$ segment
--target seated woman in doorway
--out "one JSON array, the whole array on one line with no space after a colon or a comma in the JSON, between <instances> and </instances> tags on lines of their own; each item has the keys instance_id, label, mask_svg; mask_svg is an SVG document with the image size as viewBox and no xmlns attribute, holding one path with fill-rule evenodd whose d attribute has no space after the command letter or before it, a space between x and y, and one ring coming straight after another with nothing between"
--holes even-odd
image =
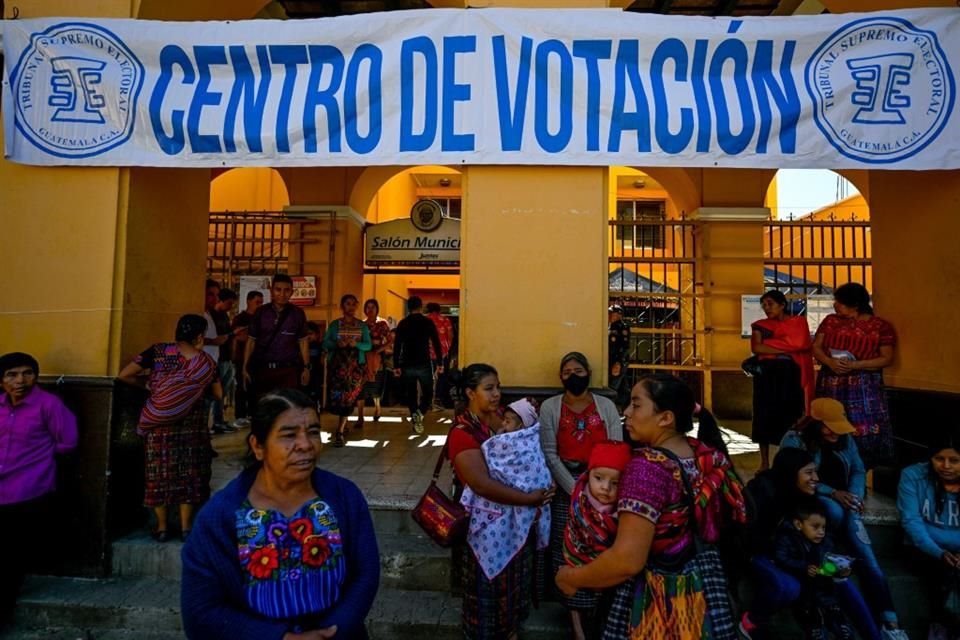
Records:
<instances>
[{"instance_id":1,"label":"seated woman in doorway","mask_svg":"<svg viewBox=\"0 0 960 640\"><path fill-rule=\"evenodd\" d=\"M212 452L203 397L209 389L216 398L222 397L222 388L217 377L217 364L202 349L207 322L202 316L190 314L180 317L175 332L175 342L155 344L143 352L120 372L118 380L131 385L145 387L149 394L138 423L138 433L144 437L146 458L144 504L154 510L157 521L153 536L161 543L171 538L167 528L167 506L178 504L182 539L186 539L190 532L194 509L209 498Z\"/></svg>"},{"instance_id":2,"label":"seated woman in doorway","mask_svg":"<svg viewBox=\"0 0 960 640\"><path fill-rule=\"evenodd\" d=\"M773 459L772 467L756 476L747 484L745 493L748 509L747 548L751 550L750 566L754 575L754 599L749 610L741 616L740 629L744 637L758 640L777 637L770 632L770 621L775 613L796 603L801 594L801 583L794 577L774 564L774 538L781 523L795 513L797 505L816 496L819 478L813 457L806 450L797 448L782 448ZM860 636L866 640L880 640L881 634L861 594L852 580L837 583L836 592L841 607L849 619L854 621Z\"/></svg>"},{"instance_id":3,"label":"seated woman in doorway","mask_svg":"<svg viewBox=\"0 0 960 640\"><path fill-rule=\"evenodd\" d=\"M343 316L331 323L323 339L323 348L328 354L327 383L329 396L326 407L340 418L334 439L334 447L344 447L347 421L361 395L366 377L366 353L370 350L372 345L370 333L365 323L356 317L358 299L352 294L346 294L341 298L340 305Z\"/></svg>"},{"instance_id":4,"label":"seated woman in doorway","mask_svg":"<svg viewBox=\"0 0 960 640\"><path fill-rule=\"evenodd\" d=\"M549 504L554 492L553 486L521 491L493 478L483 456L482 445L501 430L500 385L497 371L491 365L476 363L451 376L467 405L459 407L448 437L448 456L453 466L457 500L467 487L477 497L503 506L539 507ZM455 572L459 572L463 591L462 608L462 627L465 639L515 640L522 624L528 615L535 582L536 528L528 524L528 534L525 541L504 566L498 565L499 572L493 578L488 578L476 554L466 542L456 545L453 551Z\"/></svg>"},{"instance_id":5,"label":"seated woman in doorway","mask_svg":"<svg viewBox=\"0 0 960 640\"><path fill-rule=\"evenodd\" d=\"M556 584L568 596L580 589L602 590L616 587L611 608L604 616L603 638L615 639L707 640L717 638L735 640L736 628L729 592L718 552L697 542L713 545L727 525L745 520L746 516L741 484L726 453L719 428L709 411L700 408L698 438L691 437L696 407L693 393L683 381L665 373L641 379L631 390L631 403L625 411L626 427L632 440L638 444L621 480L618 502L619 522L613 545L588 564L578 567L562 567L556 575Z\"/></svg>"},{"instance_id":6,"label":"seated woman in doorway","mask_svg":"<svg viewBox=\"0 0 960 640\"><path fill-rule=\"evenodd\" d=\"M899 628L898 619L887 580L873 550L870 538L862 519L866 488L864 467L853 439L856 430L846 418L843 405L831 398L817 398L811 403L810 416L803 419L785 435L780 447L805 449L813 457L819 479L816 492L826 511L828 526L833 537L856 558L854 568L871 605L884 627L894 629Z\"/></svg>"},{"instance_id":7,"label":"seated woman in doorway","mask_svg":"<svg viewBox=\"0 0 960 640\"><path fill-rule=\"evenodd\" d=\"M585 472L594 446L608 440L623 441L623 431L619 414L613 401L589 391L591 369L587 359L581 352L569 352L561 358L559 372L564 393L547 399L540 408L540 442L557 489L551 509L551 565L548 577L554 575L566 562L563 554L564 534L569 517L571 497L578 477ZM570 612L573 637L577 640L582 640L586 637L584 629L594 626L591 620L585 620L593 615L600 597L596 592L583 591L562 597L563 604Z\"/></svg>"},{"instance_id":8,"label":"seated woman in doorway","mask_svg":"<svg viewBox=\"0 0 960 640\"><path fill-rule=\"evenodd\" d=\"M897 504L909 551L910 566L921 575L932 611L928 639L943 640L960 637L960 612L946 606L948 597L955 597L960 587L960 432L954 427L937 431L928 451L928 460L903 469L898 490Z\"/></svg>"},{"instance_id":9,"label":"seated woman in doorway","mask_svg":"<svg viewBox=\"0 0 960 640\"><path fill-rule=\"evenodd\" d=\"M761 457L760 472L769 468L769 447L778 444L787 430L809 411L809 405L814 396L814 374L810 331L805 317L787 313L787 299L781 291L769 290L761 298L761 306L767 317L752 324L751 350L757 357L759 372L753 376L753 409L752 440L759 444Z\"/></svg>"},{"instance_id":10,"label":"seated woman in doorway","mask_svg":"<svg viewBox=\"0 0 960 640\"><path fill-rule=\"evenodd\" d=\"M191 640L251 640L271 637L278 640L367 639L364 622L378 589L380 562L371 516L364 496L352 482L316 467L316 460L322 446L319 418L313 402L299 390L283 389L262 397L255 408L248 443L256 461L209 501L197 517L194 530L182 552L183 567L181 608L185 634Z\"/></svg>"}]
</instances>

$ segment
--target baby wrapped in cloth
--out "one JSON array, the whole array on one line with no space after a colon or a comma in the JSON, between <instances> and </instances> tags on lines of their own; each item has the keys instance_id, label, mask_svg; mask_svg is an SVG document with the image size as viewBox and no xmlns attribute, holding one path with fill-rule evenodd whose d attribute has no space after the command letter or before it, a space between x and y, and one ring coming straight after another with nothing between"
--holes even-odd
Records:
<instances>
[{"instance_id":1,"label":"baby wrapped in cloth","mask_svg":"<svg viewBox=\"0 0 960 640\"><path fill-rule=\"evenodd\" d=\"M632 455L629 445L623 442L605 441L594 446L589 459L588 468L578 479L571 495L569 517L564 533L563 556L568 565L575 566L588 564L613 544L617 531L617 484ZM591 475L598 476L591 482Z\"/></svg>"},{"instance_id":2,"label":"baby wrapped in cloth","mask_svg":"<svg viewBox=\"0 0 960 640\"><path fill-rule=\"evenodd\" d=\"M467 541L487 579L494 579L523 548L535 526L537 550L548 547L550 528L550 504L541 507L505 505L493 502L474 493L470 488L466 486L460 501L471 512ZM522 418L523 428L516 431L500 433L491 437L482 444L481 448L491 478L520 491L533 491L551 486L552 480L539 440L539 423L536 410L528 400L520 400L508 406Z\"/></svg>"}]
</instances>

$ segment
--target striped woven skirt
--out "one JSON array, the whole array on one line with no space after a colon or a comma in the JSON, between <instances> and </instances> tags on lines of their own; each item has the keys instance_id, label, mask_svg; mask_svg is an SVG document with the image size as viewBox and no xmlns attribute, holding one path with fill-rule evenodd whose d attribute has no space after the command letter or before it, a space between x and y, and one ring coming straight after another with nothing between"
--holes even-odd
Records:
<instances>
[{"instance_id":1,"label":"striped woven skirt","mask_svg":"<svg viewBox=\"0 0 960 640\"><path fill-rule=\"evenodd\" d=\"M854 438L865 467L869 470L880 464L888 464L894 461L894 448L893 431L886 396L883 389L883 380L882 373L878 371L858 371L845 375L837 375L821 370L817 381L816 396L836 399L844 405L848 419L856 430Z\"/></svg>"},{"instance_id":2,"label":"striped woven skirt","mask_svg":"<svg viewBox=\"0 0 960 640\"><path fill-rule=\"evenodd\" d=\"M490 581L486 577L468 544L460 544L455 550L455 558L460 567L463 592L462 603L462 625L464 637L470 640L504 640L520 630L522 624L529 614L531 603L531 596L535 589L535 559L536 538L533 532L521 550L500 574Z\"/></svg>"},{"instance_id":3,"label":"striped woven skirt","mask_svg":"<svg viewBox=\"0 0 960 640\"><path fill-rule=\"evenodd\" d=\"M201 504L210 496L211 446L203 400L180 422L167 425L144 427L146 460L144 505L150 507L179 504Z\"/></svg>"}]
</instances>

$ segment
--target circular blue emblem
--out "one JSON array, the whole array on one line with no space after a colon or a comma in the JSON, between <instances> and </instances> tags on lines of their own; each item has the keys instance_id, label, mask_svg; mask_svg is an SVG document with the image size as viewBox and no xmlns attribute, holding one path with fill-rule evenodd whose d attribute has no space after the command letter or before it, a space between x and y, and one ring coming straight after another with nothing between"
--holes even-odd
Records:
<instances>
[{"instance_id":1,"label":"circular blue emblem","mask_svg":"<svg viewBox=\"0 0 960 640\"><path fill-rule=\"evenodd\" d=\"M42 32L33 34L11 75L13 94L16 106L16 126L29 141L46 153L63 158L84 158L99 155L125 142L133 132L138 98L144 81L144 66L116 35L99 25L79 22L67 22L54 25Z\"/></svg>"},{"instance_id":2,"label":"circular blue emblem","mask_svg":"<svg viewBox=\"0 0 960 640\"><path fill-rule=\"evenodd\" d=\"M952 111L955 95L953 74L934 33L917 28L907 20L897 17L869 17L850 22L832 34L816 51L807 63L805 73L806 88L814 104L814 118L818 127L832 145L845 156L865 163L880 164L893 163L913 156L935 140L944 127Z\"/></svg>"}]
</instances>

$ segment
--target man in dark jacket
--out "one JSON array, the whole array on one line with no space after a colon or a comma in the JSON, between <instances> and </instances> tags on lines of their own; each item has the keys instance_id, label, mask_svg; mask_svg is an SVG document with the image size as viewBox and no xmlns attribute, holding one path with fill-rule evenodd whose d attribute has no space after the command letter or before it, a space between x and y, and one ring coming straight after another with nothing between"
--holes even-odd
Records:
<instances>
[{"instance_id":1,"label":"man in dark jacket","mask_svg":"<svg viewBox=\"0 0 960 640\"><path fill-rule=\"evenodd\" d=\"M401 377L404 396L410 411L414 433L421 434L424 430L424 415L432 405L434 370L438 375L444 373L442 364L431 359L431 343L435 354L443 354L436 326L429 318L422 313L423 303L419 297L413 295L408 301L409 315L398 324L394 350L395 364L394 375Z\"/></svg>"}]
</instances>

